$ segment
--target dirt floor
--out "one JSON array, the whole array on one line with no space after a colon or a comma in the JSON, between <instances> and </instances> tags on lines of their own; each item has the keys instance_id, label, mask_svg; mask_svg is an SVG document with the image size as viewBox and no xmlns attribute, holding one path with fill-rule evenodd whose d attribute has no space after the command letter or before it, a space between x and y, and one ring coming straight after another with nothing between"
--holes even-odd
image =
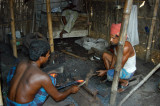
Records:
<instances>
[{"instance_id":1,"label":"dirt floor","mask_svg":"<svg viewBox=\"0 0 160 106\"><path fill-rule=\"evenodd\" d=\"M75 40L80 38L67 38L62 40L58 39L54 39L55 47L55 52L51 55L50 59L47 64L41 69L47 72L51 69L51 70L55 69L59 67L63 67L64 69L63 73L58 74L57 79L57 85L61 85L61 86L69 82L70 82L74 81L74 77L75 78L86 80L86 79L91 71L94 73L98 70L101 69L105 69L103 62L100 55L98 55L95 53L91 53L89 54L87 50L77 44L74 43ZM51 97L48 97L48 98L44 104L44 106L85 106L105 106L109 104L111 85L113 84L110 82L105 80L106 77L101 78L96 76L93 76L89 79L87 89L88 89L93 93L88 93L84 87L81 87L80 91L76 94L73 94L69 96L63 101L59 102L55 102ZM127 100L122 106L159 106L160 102L160 91L158 88L158 84L160 81L160 69L159 69L148 80L130 97ZM11 67L15 66L18 62L24 59L28 59L28 49L23 46L18 47L18 54L19 58L17 59L12 56L12 50L9 45L2 43L0 43L0 47L1 51L0 50L1 58L1 71L2 87L2 91L4 99L4 103L6 103L6 99L8 86L7 87L6 81L7 75ZM144 63L146 62L137 58L137 69L134 76L140 75L144 77L155 67L155 65L151 63ZM136 85L132 86L121 93L117 93L117 100L116 104L119 105L118 104L129 92ZM61 51L63 50L81 57L82 58L78 58L67 54ZM91 96L95 94L96 95L95 97ZM94 56L98 57L100 58L95 58ZM49 67L48 69L44 67ZM64 89L60 90L63 91Z\"/></svg>"}]
</instances>

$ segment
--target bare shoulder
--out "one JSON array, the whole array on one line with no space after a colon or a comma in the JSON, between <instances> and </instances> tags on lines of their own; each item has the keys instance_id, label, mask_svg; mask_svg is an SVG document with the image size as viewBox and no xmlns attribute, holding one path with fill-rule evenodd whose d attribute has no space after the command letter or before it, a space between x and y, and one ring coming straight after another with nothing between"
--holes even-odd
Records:
<instances>
[{"instance_id":1,"label":"bare shoulder","mask_svg":"<svg viewBox=\"0 0 160 106\"><path fill-rule=\"evenodd\" d=\"M133 47L129 41L125 41L124 48L134 49L133 48Z\"/></svg>"},{"instance_id":2,"label":"bare shoulder","mask_svg":"<svg viewBox=\"0 0 160 106\"><path fill-rule=\"evenodd\" d=\"M129 55L132 56L134 55L134 49L130 42L126 41L124 47L124 52L131 54Z\"/></svg>"},{"instance_id":3,"label":"bare shoulder","mask_svg":"<svg viewBox=\"0 0 160 106\"><path fill-rule=\"evenodd\" d=\"M24 70L28 67L28 61L22 60L24 61L22 61L17 65L16 72L18 72Z\"/></svg>"},{"instance_id":4,"label":"bare shoulder","mask_svg":"<svg viewBox=\"0 0 160 106\"><path fill-rule=\"evenodd\" d=\"M126 41L125 42L124 47L124 51L129 51L129 50L131 46L130 42Z\"/></svg>"},{"instance_id":5,"label":"bare shoulder","mask_svg":"<svg viewBox=\"0 0 160 106\"><path fill-rule=\"evenodd\" d=\"M50 78L48 74L39 69L37 70L39 71L37 75L41 77L39 78L43 83L46 82L46 84L49 80L50 82Z\"/></svg>"}]
</instances>

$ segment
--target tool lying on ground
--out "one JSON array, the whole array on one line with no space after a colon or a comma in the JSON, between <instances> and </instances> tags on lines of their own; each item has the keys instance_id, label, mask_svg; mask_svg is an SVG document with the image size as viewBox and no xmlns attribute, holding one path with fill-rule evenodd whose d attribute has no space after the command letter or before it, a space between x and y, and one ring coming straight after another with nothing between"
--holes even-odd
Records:
<instances>
[{"instance_id":1,"label":"tool lying on ground","mask_svg":"<svg viewBox=\"0 0 160 106\"><path fill-rule=\"evenodd\" d=\"M81 57L72 53L68 52L64 50L61 50L62 52L69 55L83 60L88 60L84 57Z\"/></svg>"},{"instance_id":2,"label":"tool lying on ground","mask_svg":"<svg viewBox=\"0 0 160 106\"><path fill-rule=\"evenodd\" d=\"M57 88L58 90L63 89L67 87L72 85L76 85L80 84L79 87L83 85L83 83L84 85L86 81L82 80L77 80L73 82L70 82L64 85Z\"/></svg>"}]
</instances>

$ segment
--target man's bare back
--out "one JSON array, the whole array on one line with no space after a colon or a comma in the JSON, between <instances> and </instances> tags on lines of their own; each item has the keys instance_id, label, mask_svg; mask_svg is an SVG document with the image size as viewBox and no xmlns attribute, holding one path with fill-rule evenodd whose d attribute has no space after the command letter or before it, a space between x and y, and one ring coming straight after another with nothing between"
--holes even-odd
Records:
<instances>
[{"instance_id":1,"label":"man's bare back","mask_svg":"<svg viewBox=\"0 0 160 106\"><path fill-rule=\"evenodd\" d=\"M30 63L26 61L21 62L19 65L18 65L14 76L11 82L11 85L8 97L9 97L9 99L18 103L27 103L33 100L35 95L37 92L42 86L42 84L41 84L47 76L49 79L49 76L45 73L40 70L36 65L36 64L30 62Z\"/></svg>"},{"instance_id":2,"label":"man's bare back","mask_svg":"<svg viewBox=\"0 0 160 106\"><path fill-rule=\"evenodd\" d=\"M51 82L55 80L53 79L51 79L49 75L44 72L43 73L40 69L41 65L45 64L50 56L50 50L49 52L50 47L48 43L44 41L38 40L37 41L33 41L30 46L29 54L30 58L30 61L23 61L19 63L12 79L11 79L9 92L8 95L7 101L7 105L9 105L24 104L28 103L31 105L42 105L45 101L46 98L49 94L55 101L59 101L62 100L68 96L70 94L78 92L79 88L78 86L73 86L63 92L59 92L55 87L53 84L55 84L55 82L53 83ZM43 94L41 93L42 91L43 93Z\"/></svg>"}]
</instances>

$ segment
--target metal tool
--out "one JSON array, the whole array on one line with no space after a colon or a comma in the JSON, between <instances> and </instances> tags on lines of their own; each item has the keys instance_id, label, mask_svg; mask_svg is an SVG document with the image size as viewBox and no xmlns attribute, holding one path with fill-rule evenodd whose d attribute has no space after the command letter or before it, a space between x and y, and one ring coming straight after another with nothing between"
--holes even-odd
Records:
<instances>
[{"instance_id":1,"label":"metal tool","mask_svg":"<svg viewBox=\"0 0 160 106\"><path fill-rule=\"evenodd\" d=\"M83 82L77 86L79 87L83 86L86 82L85 80L84 82Z\"/></svg>"}]
</instances>

